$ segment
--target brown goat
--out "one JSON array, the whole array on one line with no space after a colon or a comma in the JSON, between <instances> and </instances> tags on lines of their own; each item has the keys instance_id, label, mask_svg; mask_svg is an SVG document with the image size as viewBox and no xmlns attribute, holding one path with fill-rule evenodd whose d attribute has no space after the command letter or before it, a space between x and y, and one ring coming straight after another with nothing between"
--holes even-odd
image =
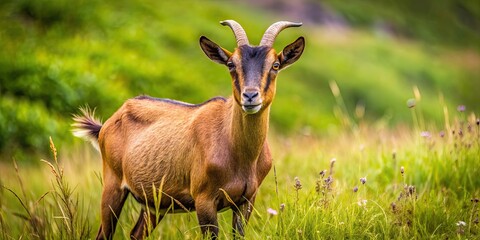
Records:
<instances>
[{"instance_id":1,"label":"brown goat","mask_svg":"<svg viewBox=\"0 0 480 240\"><path fill-rule=\"evenodd\" d=\"M96 239L112 238L123 205L130 192L139 203L145 204L130 236L135 239L142 239L148 234L147 223L151 222L153 228L166 213L196 210L201 230L204 235L210 234L215 238L218 234L217 212L226 208L233 209L233 226L234 236L244 235L244 226L249 218L258 188L271 168L271 154L266 140L268 131L270 106L275 94L277 73L299 59L304 49L304 38L300 37L277 54L272 47L274 41L279 32L288 27L297 27L302 24L282 21L273 24L266 31L259 46L251 46L243 29L238 23L232 20L221 21L221 25L228 25L234 32L238 46L232 54L205 37L200 37L200 47L212 61L228 66L232 79L233 96L227 99L219 97L213 98L201 104L195 105L167 99L159 99L146 96L140 96L129 100L102 125L88 109L82 109L83 114L74 117L74 134L92 141L101 152L103 160L103 190L101 204L101 225ZM156 191L161 191L161 199L159 203L154 200ZM156 204L157 212L152 210Z\"/></svg>"}]
</instances>

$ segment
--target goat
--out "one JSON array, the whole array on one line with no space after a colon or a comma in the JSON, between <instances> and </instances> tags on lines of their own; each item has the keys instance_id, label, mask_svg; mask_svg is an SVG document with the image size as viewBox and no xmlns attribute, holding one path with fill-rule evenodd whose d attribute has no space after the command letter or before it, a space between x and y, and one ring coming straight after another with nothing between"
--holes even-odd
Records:
<instances>
[{"instance_id":1,"label":"goat","mask_svg":"<svg viewBox=\"0 0 480 240\"><path fill-rule=\"evenodd\" d=\"M246 34L241 25L232 20L225 20L220 23L230 27L234 34L237 42L237 47L232 53L203 36L199 40L202 51L213 61L228 67L232 80L233 96L228 98L216 97L200 104L190 104L174 100L140 96L128 100L102 125L88 109L81 109L82 114L74 116L73 135L90 140L100 150L103 161L103 189L101 203L101 225L96 239L112 238L122 208L129 193L141 204L145 204L131 233L131 238L141 239L148 235L147 225L150 221L153 228L173 206L175 212L195 210L203 236L218 237L217 211L229 208L233 211L233 237L244 236L244 227L250 216L258 188L271 168L272 160L270 149L266 139L269 125L269 113L276 89L276 79L278 72L298 60L304 51L305 41L302 36L287 46L278 55L272 47L275 39L282 30L289 27L300 27L301 23L282 21L272 24L265 32L259 46L250 45ZM155 203L155 191L161 191L160 203ZM155 204L159 205L160 211L147 213Z\"/></svg>"}]
</instances>

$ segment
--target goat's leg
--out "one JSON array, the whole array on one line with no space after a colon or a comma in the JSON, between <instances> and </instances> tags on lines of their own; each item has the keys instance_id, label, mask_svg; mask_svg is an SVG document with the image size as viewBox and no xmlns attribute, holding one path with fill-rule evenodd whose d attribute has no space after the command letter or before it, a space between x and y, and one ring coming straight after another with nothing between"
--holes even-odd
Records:
<instances>
[{"instance_id":1,"label":"goat's leg","mask_svg":"<svg viewBox=\"0 0 480 240\"><path fill-rule=\"evenodd\" d=\"M245 236L244 235L244 229L246 225L247 224L253 210L254 200L255 202L255 196L253 196L250 200L243 204L239 206L234 206L231 208L233 213L232 222L233 235L234 239Z\"/></svg>"},{"instance_id":2,"label":"goat's leg","mask_svg":"<svg viewBox=\"0 0 480 240\"><path fill-rule=\"evenodd\" d=\"M215 200L210 197L200 197L195 200L195 207L197 214L198 221L203 235L205 238L210 232L212 239L217 239L219 228L218 230L217 211L217 207L215 203Z\"/></svg>"},{"instance_id":3,"label":"goat's leg","mask_svg":"<svg viewBox=\"0 0 480 240\"><path fill-rule=\"evenodd\" d=\"M112 175L108 175L108 170L104 172L104 185L102 194L101 207L101 225L98 233L96 239L112 239L114 234L117 222L121 212L123 206L128 195L129 191L121 188L121 182L116 177Z\"/></svg>"},{"instance_id":4,"label":"goat's leg","mask_svg":"<svg viewBox=\"0 0 480 240\"><path fill-rule=\"evenodd\" d=\"M147 212L143 207L142 209L139 216L139 217L135 226L132 230L130 234L131 239L143 239L149 235L149 230L153 230L156 226L159 221L163 218L163 215L160 215L160 217L157 222L156 216L153 212L147 213ZM151 224L151 229L148 229L148 224Z\"/></svg>"}]
</instances>

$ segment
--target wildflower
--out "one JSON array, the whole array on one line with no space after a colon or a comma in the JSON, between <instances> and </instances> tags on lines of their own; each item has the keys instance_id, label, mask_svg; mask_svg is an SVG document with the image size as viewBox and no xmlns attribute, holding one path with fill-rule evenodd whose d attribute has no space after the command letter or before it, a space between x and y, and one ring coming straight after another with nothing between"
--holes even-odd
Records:
<instances>
[{"instance_id":1,"label":"wildflower","mask_svg":"<svg viewBox=\"0 0 480 240\"><path fill-rule=\"evenodd\" d=\"M420 136L426 138L430 138L431 136L430 132L426 131L422 131L420 134Z\"/></svg>"},{"instance_id":2,"label":"wildflower","mask_svg":"<svg viewBox=\"0 0 480 240\"><path fill-rule=\"evenodd\" d=\"M362 178L360 178L360 182L363 184L364 184L368 181L367 180L366 176Z\"/></svg>"},{"instance_id":3,"label":"wildflower","mask_svg":"<svg viewBox=\"0 0 480 240\"><path fill-rule=\"evenodd\" d=\"M285 204L283 203L281 204L280 205L280 212L283 212L285 208Z\"/></svg>"},{"instance_id":4,"label":"wildflower","mask_svg":"<svg viewBox=\"0 0 480 240\"><path fill-rule=\"evenodd\" d=\"M324 177L327 171L326 169L324 170L323 170L318 174L323 178Z\"/></svg>"},{"instance_id":5,"label":"wildflower","mask_svg":"<svg viewBox=\"0 0 480 240\"><path fill-rule=\"evenodd\" d=\"M441 135L439 136L443 138L445 136L445 132L444 131L440 131L439 135Z\"/></svg>"},{"instance_id":6,"label":"wildflower","mask_svg":"<svg viewBox=\"0 0 480 240\"><path fill-rule=\"evenodd\" d=\"M403 177L404 173L404 168L405 167L401 166L400 171Z\"/></svg>"},{"instance_id":7,"label":"wildflower","mask_svg":"<svg viewBox=\"0 0 480 240\"><path fill-rule=\"evenodd\" d=\"M301 189L302 187L301 183L298 177L295 177L294 179L295 183L294 187L297 191Z\"/></svg>"},{"instance_id":8,"label":"wildflower","mask_svg":"<svg viewBox=\"0 0 480 240\"><path fill-rule=\"evenodd\" d=\"M328 186L333 182L333 178L330 176L328 177L324 180L326 185Z\"/></svg>"},{"instance_id":9,"label":"wildflower","mask_svg":"<svg viewBox=\"0 0 480 240\"><path fill-rule=\"evenodd\" d=\"M413 186L409 186L408 190L409 188L409 193L412 195L415 191L415 187Z\"/></svg>"},{"instance_id":10,"label":"wildflower","mask_svg":"<svg viewBox=\"0 0 480 240\"><path fill-rule=\"evenodd\" d=\"M411 98L413 99L408 99L407 102L407 106L408 108L412 108L415 107L416 103L415 99Z\"/></svg>"},{"instance_id":11,"label":"wildflower","mask_svg":"<svg viewBox=\"0 0 480 240\"><path fill-rule=\"evenodd\" d=\"M360 206L366 206L367 202L367 200L365 199L363 200L362 200L356 203Z\"/></svg>"},{"instance_id":12,"label":"wildflower","mask_svg":"<svg viewBox=\"0 0 480 240\"><path fill-rule=\"evenodd\" d=\"M403 197L404 196L403 192L400 192L399 197L398 196L397 201L400 201Z\"/></svg>"},{"instance_id":13,"label":"wildflower","mask_svg":"<svg viewBox=\"0 0 480 240\"><path fill-rule=\"evenodd\" d=\"M407 198L409 196L413 196L416 191L416 190L415 186L411 185L410 186L406 185L404 186L404 190L406 193Z\"/></svg>"},{"instance_id":14,"label":"wildflower","mask_svg":"<svg viewBox=\"0 0 480 240\"><path fill-rule=\"evenodd\" d=\"M274 216L278 215L278 212L275 210L271 208L269 208L268 207L267 212L269 215L270 216Z\"/></svg>"},{"instance_id":15,"label":"wildflower","mask_svg":"<svg viewBox=\"0 0 480 240\"><path fill-rule=\"evenodd\" d=\"M358 186L356 186L353 188L353 192L355 192L355 194L358 190Z\"/></svg>"},{"instance_id":16,"label":"wildflower","mask_svg":"<svg viewBox=\"0 0 480 240\"><path fill-rule=\"evenodd\" d=\"M392 202L391 205L392 211L395 212L396 212L397 209L396 206L395 202Z\"/></svg>"},{"instance_id":17,"label":"wildflower","mask_svg":"<svg viewBox=\"0 0 480 240\"><path fill-rule=\"evenodd\" d=\"M458 221L456 224L458 228L457 231L458 234L462 234L462 236L465 232L464 228L466 225L467 224L463 221Z\"/></svg>"},{"instance_id":18,"label":"wildflower","mask_svg":"<svg viewBox=\"0 0 480 240\"><path fill-rule=\"evenodd\" d=\"M465 105L460 105L457 107L457 111L462 112L464 112L466 109Z\"/></svg>"}]
</instances>

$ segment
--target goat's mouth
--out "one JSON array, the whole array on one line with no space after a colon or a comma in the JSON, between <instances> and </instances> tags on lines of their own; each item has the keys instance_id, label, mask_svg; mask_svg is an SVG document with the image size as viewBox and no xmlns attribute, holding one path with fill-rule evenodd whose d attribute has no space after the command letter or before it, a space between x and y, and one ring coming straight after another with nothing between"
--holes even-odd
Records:
<instances>
[{"instance_id":1,"label":"goat's mouth","mask_svg":"<svg viewBox=\"0 0 480 240\"><path fill-rule=\"evenodd\" d=\"M242 105L242 109L248 114L253 114L257 113L261 108L262 106L261 102L260 104L246 104Z\"/></svg>"}]
</instances>

